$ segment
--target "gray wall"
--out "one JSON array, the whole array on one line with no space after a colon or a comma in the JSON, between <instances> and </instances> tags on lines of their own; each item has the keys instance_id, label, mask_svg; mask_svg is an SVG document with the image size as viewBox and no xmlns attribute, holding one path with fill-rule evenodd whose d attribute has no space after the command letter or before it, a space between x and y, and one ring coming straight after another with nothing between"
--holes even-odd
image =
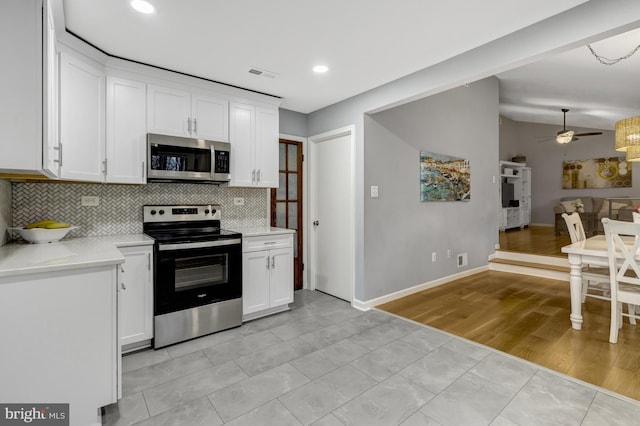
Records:
<instances>
[{"instance_id":1,"label":"gray wall","mask_svg":"<svg viewBox=\"0 0 640 426\"><path fill-rule=\"evenodd\" d=\"M624 153L617 152L614 148L615 132L605 130L601 136L582 137L578 140L565 145L558 144L554 140L539 142L541 137L547 135L554 136L561 126L521 122L515 122L515 135L517 151L527 156L526 162L532 169L532 223L547 224L554 224L553 208L559 201L561 197L588 195L598 197L616 197L627 196L636 197L640 196L640 171L639 167L634 167L632 184L632 188L574 189L562 189L562 160L584 160L602 157L624 157ZM599 131L601 129L571 128L580 132ZM504 139L501 135L501 144Z\"/></svg>"},{"instance_id":2,"label":"gray wall","mask_svg":"<svg viewBox=\"0 0 640 426\"><path fill-rule=\"evenodd\" d=\"M517 140L517 127L516 129L517 122L505 117L499 117L499 159L505 161L511 161L512 158L521 152L518 152Z\"/></svg>"},{"instance_id":3,"label":"gray wall","mask_svg":"<svg viewBox=\"0 0 640 426\"><path fill-rule=\"evenodd\" d=\"M308 117L306 114L280 108L279 111L279 130L280 134L284 134L303 137L308 137L308 127L307 123Z\"/></svg>"},{"instance_id":4,"label":"gray wall","mask_svg":"<svg viewBox=\"0 0 640 426\"><path fill-rule=\"evenodd\" d=\"M486 264L489 255L493 252L497 237L497 186L491 181L497 170L498 144L498 82L496 78L490 78L475 83L380 113L365 117L365 194L371 185L378 185L380 197L376 199L365 196L364 205L365 214L364 235L365 254L364 263L365 298L372 298ZM419 187L419 160L421 150L469 159L471 168L471 200L467 202L420 202ZM468 267L461 269L456 267L456 254L468 252ZM437 262L431 263L431 252L437 252ZM451 258L446 258L447 250L451 250Z\"/></svg>"}]
</instances>

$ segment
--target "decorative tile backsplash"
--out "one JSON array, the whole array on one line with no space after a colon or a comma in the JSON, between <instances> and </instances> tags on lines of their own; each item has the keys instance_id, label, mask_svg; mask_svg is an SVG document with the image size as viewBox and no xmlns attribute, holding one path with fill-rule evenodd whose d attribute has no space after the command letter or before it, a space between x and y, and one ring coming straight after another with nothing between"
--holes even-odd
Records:
<instances>
[{"instance_id":1,"label":"decorative tile backsplash","mask_svg":"<svg viewBox=\"0 0 640 426\"><path fill-rule=\"evenodd\" d=\"M218 187L213 185L201 184L153 183L144 185L68 184L66 183L11 183L11 189L13 209L12 226L23 226L36 220L51 219L67 222L80 228L70 233L71 237L142 233L142 206L146 204L220 204L222 214L222 227L228 229L243 227L259 227L268 225L268 189ZM99 206L81 206L81 196L99 196ZM234 202L235 197L244 197L244 205L235 207ZM0 202L4 203L2 197L2 189L0 186Z\"/></svg>"},{"instance_id":2,"label":"decorative tile backsplash","mask_svg":"<svg viewBox=\"0 0 640 426\"><path fill-rule=\"evenodd\" d=\"M0 180L0 246L4 245L10 237L9 234L8 227L12 226L12 213L11 190L11 185L8 181Z\"/></svg>"}]
</instances>

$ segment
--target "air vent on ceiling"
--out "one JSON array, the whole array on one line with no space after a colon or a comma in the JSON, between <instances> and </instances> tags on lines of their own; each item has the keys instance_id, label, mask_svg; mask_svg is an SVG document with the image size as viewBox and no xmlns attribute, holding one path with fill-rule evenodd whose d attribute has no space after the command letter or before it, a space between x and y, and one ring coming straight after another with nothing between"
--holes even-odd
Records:
<instances>
[{"instance_id":1,"label":"air vent on ceiling","mask_svg":"<svg viewBox=\"0 0 640 426\"><path fill-rule=\"evenodd\" d=\"M248 72L252 74L267 78L274 79L278 77L279 76L277 73L257 68L258 67L251 67Z\"/></svg>"}]
</instances>

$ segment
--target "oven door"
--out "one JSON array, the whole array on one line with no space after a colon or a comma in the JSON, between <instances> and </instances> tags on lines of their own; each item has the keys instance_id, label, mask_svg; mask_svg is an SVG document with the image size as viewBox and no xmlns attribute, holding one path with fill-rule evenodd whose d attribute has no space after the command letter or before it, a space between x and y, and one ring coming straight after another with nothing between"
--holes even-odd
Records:
<instances>
[{"instance_id":1,"label":"oven door","mask_svg":"<svg viewBox=\"0 0 640 426\"><path fill-rule=\"evenodd\" d=\"M242 297L242 246L240 238L201 242L168 244L159 242L156 246L154 289L155 293L155 316L204 305L216 302L238 298Z\"/></svg>"}]
</instances>

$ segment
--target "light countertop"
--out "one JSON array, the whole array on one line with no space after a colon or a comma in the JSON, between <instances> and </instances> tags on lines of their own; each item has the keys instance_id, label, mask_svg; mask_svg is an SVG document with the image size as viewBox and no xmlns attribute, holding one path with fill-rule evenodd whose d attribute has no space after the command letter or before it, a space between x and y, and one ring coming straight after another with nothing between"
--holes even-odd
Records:
<instances>
[{"instance_id":1,"label":"light countertop","mask_svg":"<svg viewBox=\"0 0 640 426\"><path fill-rule=\"evenodd\" d=\"M118 247L145 245L152 245L154 240L143 234L135 234L64 239L55 243L38 244L18 243L11 243L0 247L0 277L4 277L85 268L99 266L120 264L124 262L124 258Z\"/></svg>"},{"instance_id":2,"label":"light countertop","mask_svg":"<svg viewBox=\"0 0 640 426\"><path fill-rule=\"evenodd\" d=\"M232 228L233 231L242 233L243 237L267 236L272 235L286 234L295 233L296 231L291 229L272 227L243 227L239 228Z\"/></svg>"}]
</instances>

